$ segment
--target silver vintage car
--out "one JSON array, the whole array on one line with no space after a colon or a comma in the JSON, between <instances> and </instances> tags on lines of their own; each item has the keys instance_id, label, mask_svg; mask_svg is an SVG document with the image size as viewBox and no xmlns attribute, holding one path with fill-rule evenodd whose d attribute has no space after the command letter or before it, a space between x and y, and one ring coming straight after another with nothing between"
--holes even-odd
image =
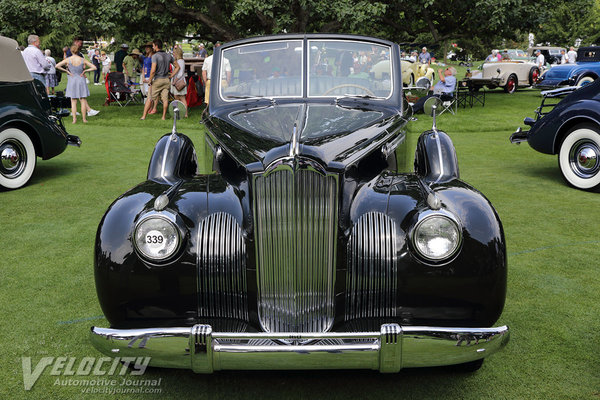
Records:
<instances>
[{"instance_id":1,"label":"silver vintage car","mask_svg":"<svg viewBox=\"0 0 600 400\"><path fill-rule=\"evenodd\" d=\"M487 62L482 65L481 70L473 73L471 80L474 88L478 89L486 86L491 89L502 87L506 93L513 93L520 87L528 87L534 85L541 74L539 68L532 62L521 60L505 60L496 62Z\"/></svg>"}]
</instances>

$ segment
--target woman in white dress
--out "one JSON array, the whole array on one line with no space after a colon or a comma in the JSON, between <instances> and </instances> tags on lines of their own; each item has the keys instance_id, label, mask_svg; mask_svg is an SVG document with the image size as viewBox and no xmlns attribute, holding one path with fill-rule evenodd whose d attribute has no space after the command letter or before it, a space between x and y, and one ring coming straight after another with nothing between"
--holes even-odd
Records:
<instances>
[{"instance_id":1,"label":"woman in white dress","mask_svg":"<svg viewBox=\"0 0 600 400\"><path fill-rule=\"evenodd\" d=\"M189 117L188 116L188 111L186 99L187 91L187 84L182 90L178 90L174 85L175 82L182 78L185 79L185 63L183 59L183 52L180 47L176 47L173 51L173 56L175 60L179 66L179 70L177 74L172 78L171 85L171 93L174 95L175 99L181 101L185 106L185 118Z\"/></svg>"}]
</instances>

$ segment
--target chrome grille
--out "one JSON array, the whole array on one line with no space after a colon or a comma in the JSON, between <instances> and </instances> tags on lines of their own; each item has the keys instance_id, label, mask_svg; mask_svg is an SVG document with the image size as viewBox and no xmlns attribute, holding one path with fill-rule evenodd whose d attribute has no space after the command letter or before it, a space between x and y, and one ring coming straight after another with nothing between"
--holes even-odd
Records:
<instances>
[{"instance_id":1,"label":"chrome grille","mask_svg":"<svg viewBox=\"0 0 600 400\"><path fill-rule=\"evenodd\" d=\"M395 223L383 213L371 212L362 216L353 228L348 245L348 266L347 270L345 320L361 318L393 317L397 315L397 281L398 277L397 264L397 239Z\"/></svg>"},{"instance_id":2,"label":"chrome grille","mask_svg":"<svg viewBox=\"0 0 600 400\"><path fill-rule=\"evenodd\" d=\"M259 317L264 330L268 332L322 332L330 329L334 316L335 255L337 216L337 180L335 176L322 174L311 169L300 169L295 171L285 165L268 174L256 176L254 182L254 213L256 224L256 233L258 300Z\"/></svg>"},{"instance_id":3,"label":"chrome grille","mask_svg":"<svg viewBox=\"0 0 600 400\"><path fill-rule=\"evenodd\" d=\"M198 266L199 316L214 318L230 318L248 321L246 274L246 250L240 226L231 214L220 212L208 216L201 222L198 235Z\"/></svg>"}]
</instances>

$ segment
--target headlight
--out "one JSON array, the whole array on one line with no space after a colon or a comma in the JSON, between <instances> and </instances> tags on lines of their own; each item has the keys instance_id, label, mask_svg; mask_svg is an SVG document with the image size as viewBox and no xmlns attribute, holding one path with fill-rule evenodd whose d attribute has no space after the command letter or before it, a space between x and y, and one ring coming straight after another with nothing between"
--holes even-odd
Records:
<instances>
[{"instance_id":1,"label":"headlight","mask_svg":"<svg viewBox=\"0 0 600 400\"><path fill-rule=\"evenodd\" d=\"M433 261L442 261L454 255L460 246L462 238L461 230L459 224L453 219L443 214L435 213L423 217L416 225L413 231L412 240L415 249L423 258Z\"/></svg>"},{"instance_id":2,"label":"headlight","mask_svg":"<svg viewBox=\"0 0 600 400\"><path fill-rule=\"evenodd\" d=\"M147 258L153 260L163 260L168 258L176 252L179 246L180 240L180 236L179 231L174 223L163 217L153 216L143 220L137 225L134 235L134 241L137 249Z\"/></svg>"}]
</instances>

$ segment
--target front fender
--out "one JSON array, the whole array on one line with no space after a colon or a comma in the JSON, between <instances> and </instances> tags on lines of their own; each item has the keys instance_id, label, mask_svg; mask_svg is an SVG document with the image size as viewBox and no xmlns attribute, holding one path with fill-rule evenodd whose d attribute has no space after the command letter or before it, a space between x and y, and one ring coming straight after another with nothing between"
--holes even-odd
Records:
<instances>
[{"instance_id":1,"label":"front fender","mask_svg":"<svg viewBox=\"0 0 600 400\"><path fill-rule=\"evenodd\" d=\"M428 183L443 183L460 177L456 152L451 138L443 131L435 131L431 130L423 133L418 139L415 155L415 160L414 164L415 172Z\"/></svg>"},{"instance_id":2,"label":"front fender","mask_svg":"<svg viewBox=\"0 0 600 400\"><path fill-rule=\"evenodd\" d=\"M198 165L197 158L192 141L185 135L177 133L173 133L162 136L155 146L149 165L147 178L158 183L173 184L179 180L192 177L198 173Z\"/></svg>"},{"instance_id":3,"label":"front fender","mask_svg":"<svg viewBox=\"0 0 600 400\"><path fill-rule=\"evenodd\" d=\"M432 189L441 202L443 211L453 214L461 224L463 240L459 252L441 264L428 263L418 255L412 244L412 232L421 214L433 212L426 200L427 194L419 177L413 174L397 174L388 172L377 177L359 189L353 201L350 215L353 227L348 243L358 243L359 255L370 254L364 268L369 267L373 269L365 272L357 271L351 281L361 282L362 274L366 274L376 281L381 267L396 265L396 270L389 266L386 273L397 277L397 293L394 299L397 310L397 315L401 315L405 324L436 324L447 326L454 324L482 327L493 325L501 314L505 303L507 274L506 259L506 249L503 228L497 213L487 199L479 192L458 179L432 185ZM361 258L354 255L355 244L347 251L351 266L361 262ZM395 255L387 260L385 250L395 248ZM379 228L381 232L371 232Z\"/></svg>"},{"instance_id":4,"label":"front fender","mask_svg":"<svg viewBox=\"0 0 600 400\"><path fill-rule=\"evenodd\" d=\"M96 237L94 268L97 294L103 311L111 327L126 328L142 327L160 321L161 326L196 323L199 308L198 285L199 229L206 218L214 213L227 212L241 226L245 224L244 215L248 213L243 208L240 194L219 175L198 175L192 180L185 180L181 184L164 211L180 218L184 233L180 250L174 258L161 263L152 264L143 259L134 248L133 237L135 226L142 217L153 210L155 199L171 186L149 180L135 187L117 199L108 209L99 225Z\"/></svg>"}]
</instances>

